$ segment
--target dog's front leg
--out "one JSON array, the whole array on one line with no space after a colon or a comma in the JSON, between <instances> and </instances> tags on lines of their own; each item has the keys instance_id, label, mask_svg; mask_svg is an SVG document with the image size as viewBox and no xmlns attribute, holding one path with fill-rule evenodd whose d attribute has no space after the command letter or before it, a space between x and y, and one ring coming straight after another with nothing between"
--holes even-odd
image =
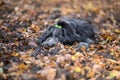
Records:
<instances>
[{"instance_id":1,"label":"dog's front leg","mask_svg":"<svg viewBox=\"0 0 120 80\"><path fill-rule=\"evenodd\" d=\"M49 27L46 31L38 40L38 44L41 45L42 45L43 42L46 41L47 38L51 36L52 36L52 31L53 33L54 29L55 28Z\"/></svg>"}]
</instances>

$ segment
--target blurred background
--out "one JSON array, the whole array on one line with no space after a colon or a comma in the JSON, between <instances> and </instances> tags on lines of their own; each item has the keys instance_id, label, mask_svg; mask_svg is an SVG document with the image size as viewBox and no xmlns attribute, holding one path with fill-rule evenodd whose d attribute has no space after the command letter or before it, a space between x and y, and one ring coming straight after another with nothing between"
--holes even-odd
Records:
<instances>
[{"instance_id":1,"label":"blurred background","mask_svg":"<svg viewBox=\"0 0 120 80\"><path fill-rule=\"evenodd\" d=\"M0 0L0 80L40 80L38 79L45 80L81 80L118 80L120 79L120 0ZM37 45L35 41L40 37L42 33L60 17L64 17L65 16L76 18L80 18L88 20L92 22L98 44L96 44L90 45L89 51L86 50L86 48L83 48L82 51L76 51L75 49L76 45L66 46L68 45L63 45L61 44L51 48L41 50ZM42 52L37 51L41 54L37 56L37 58L31 56L31 55L37 46L41 51ZM83 55L84 51L88 55L86 56ZM48 56L44 56L44 54L48 54Z\"/></svg>"},{"instance_id":2,"label":"blurred background","mask_svg":"<svg viewBox=\"0 0 120 80\"><path fill-rule=\"evenodd\" d=\"M112 21L110 20L115 18L116 22L120 22L120 15L119 17L120 11L120 1L118 0L2 0L4 1L0 1L0 7L2 7L2 5L6 4L6 7L2 8L0 12L0 16L4 18L8 16L9 15L1 14L3 13L5 8L9 10L8 12L5 13L9 13L10 16L9 17L13 16L11 15L10 14L14 14L15 19L16 18L20 18L23 19L23 18L27 20L27 19L31 19L31 20L35 21L37 20L36 24L43 25L43 21L45 25L46 24L48 23L43 20L48 19L54 19L58 18L62 16L66 16L82 18L86 18L90 20L96 22L94 23L99 23L106 22L106 20Z\"/></svg>"}]
</instances>

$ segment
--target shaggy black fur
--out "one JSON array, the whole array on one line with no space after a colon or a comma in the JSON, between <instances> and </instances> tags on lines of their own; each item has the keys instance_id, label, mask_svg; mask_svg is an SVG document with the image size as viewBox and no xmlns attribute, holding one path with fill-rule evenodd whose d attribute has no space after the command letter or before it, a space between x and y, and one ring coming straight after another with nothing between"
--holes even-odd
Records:
<instances>
[{"instance_id":1,"label":"shaggy black fur","mask_svg":"<svg viewBox=\"0 0 120 80\"><path fill-rule=\"evenodd\" d=\"M93 30L92 27L91 23L85 20L81 19L75 19L71 18L61 17L58 22L54 24L55 25L49 27L45 32L39 39L38 41L40 45L45 46L43 45L48 46L53 46L59 42L66 45L67 44L71 45L72 44L75 42L85 42L94 41L95 39L95 35Z\"/></svg>"}]
</instances>

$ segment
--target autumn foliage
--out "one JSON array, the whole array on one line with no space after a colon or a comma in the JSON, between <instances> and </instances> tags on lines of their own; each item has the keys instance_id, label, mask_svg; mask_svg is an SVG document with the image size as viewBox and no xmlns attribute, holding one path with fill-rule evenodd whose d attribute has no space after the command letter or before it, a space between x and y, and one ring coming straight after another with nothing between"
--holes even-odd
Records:
<instances>
[{"instance_id":1,"label":"autumn foliage","mask_svg":"<svg viewBox=\"0 0 120 80\"><path fill-rule=\"evenodd\" d=\"M0 80L119 80L120 78L120 0L0 0ZM38 55L34 57L31 56L37 47L39 47L36 42L37 38L38 39L48 26L48 25L52 25L58 18L64 16L65 16L81 18L86 19L91 21L94 27L93 28L95 32L96 36L97 43L93 44L92 43L88 49L84 46L83 45L80 49L76 49L78 44L79 43L75 43L72 45L68 45L58 44L53 47L49 47L45 48L43 47L41 51L38 50ZM37 48L40 49L42 48Z\"/></svg>"}]
</instances>

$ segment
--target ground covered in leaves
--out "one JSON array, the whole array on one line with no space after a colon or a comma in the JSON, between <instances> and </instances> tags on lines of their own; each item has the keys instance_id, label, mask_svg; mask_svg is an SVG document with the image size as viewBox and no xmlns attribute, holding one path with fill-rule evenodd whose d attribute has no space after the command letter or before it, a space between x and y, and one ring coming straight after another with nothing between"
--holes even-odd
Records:
<instances>
[{"instance_id":1,"label":"ground covered in leaves","mask_svg":"<svg viewBox=\"0 0 120 80\"><path fill-rule=\"evenodd\" d=\"M0 0L0 80L120 80L120 0ZM74 43L74 45L68 46L70 45L65 45L59 44L53 47L43 48L42 49L36 57L31 56L34 52L37 46L36 41L40 35L44 32L48 25L52 25L60 16L65 16L82 18L85 19L90 20L93 24L96 35L97 43L95 44L91 44L88 50L84 46L80 48L82 49L76 50L76 45L77 47L78 43Z\"/></svg>"}]
</instances>

